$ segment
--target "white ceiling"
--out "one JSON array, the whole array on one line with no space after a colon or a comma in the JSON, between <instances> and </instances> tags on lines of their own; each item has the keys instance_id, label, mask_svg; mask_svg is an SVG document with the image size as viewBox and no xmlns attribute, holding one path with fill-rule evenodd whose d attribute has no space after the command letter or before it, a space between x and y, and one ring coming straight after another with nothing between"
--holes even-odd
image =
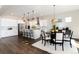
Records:
<instances>
[{"instance_id":1,"label":"white ceiling","mask_svg":"<svg viewBox=\"0 0 79 59\"><path fill-rule=\"evenodd\" d=\"M3 5L1 9L0 7L0 15L4 15L9 14L7 15L14 14L12 15L22 16L25 12L27 16L27 12L30 12L30 15L32 15L32 10L35 10L35 16L49 16L53 15L53 6L49 5L4 5L4 7ZM56 5L56 14L67 12L72 11L79 10L79 5Z\"/></svg>"}]
</instances>

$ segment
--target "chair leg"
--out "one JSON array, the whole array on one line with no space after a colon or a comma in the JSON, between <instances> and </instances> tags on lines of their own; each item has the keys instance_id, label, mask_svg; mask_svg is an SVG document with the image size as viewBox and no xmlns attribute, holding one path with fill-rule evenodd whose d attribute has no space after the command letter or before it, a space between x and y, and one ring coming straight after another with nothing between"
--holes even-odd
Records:
<instances>
[{"instance_id":1,"label":"chair leg","mask_svg":"<svg viewBox=\"0 0 79 59\"><path fill-rule=\"evenodd\" d=\"M70 46L72 49L72 45L70 40Z\"/></svg>"},{"instance_id":2,"label":"chair leg","mask_svg":"<svg viewBox=\"0 0 79 59\"><path fill-rule=\"evenodd\" d=\"M71 39L70 37L70 46L72 49Z\"/></svg>"},{"instance_id":3,"label":"chair leg","mask_svg":"<svg viewBox=\"0 0 79 59\"><path fill-rule=\"evenodd\" d=\"M56 43L55 45L55 51L56 49Z\"/></svg>"},{"instance_id":4,"label":"chair leg","mask_svg":"<svg viewBox=\"0 0 79 59\"><path fill-rule=\"evenodd\" d=\"M54 47L54 42L53 45Z\"/></svg>"},{"instance_id":5,"label":"chair leg","mask_svg":"<svg viewBox=\"0 0 79 59\"><path fill-rule=\"evenodd\" d=\"M44 47L46 44L46 40L44 43Z\"/></svg>"},{"instance_id":6,"label":"chair leg","mask_svg":"<svg viewBox=\"0 0 79 59\"><path fill-rule=\"evenodd\" d=\"M53 44L53 47L54 45L55 44L50 42L50 45Z\"/></svg>"},{"instance_id":7,"label":"chair leg","mask_svg":"<svg viewBox=\"0 0 79 59\"><path fill-rule=\"evenodd\" d=\"M50 40L50 44L51 46L51 42Z\"/></svg>"},{"instance_id":8,"label":"chair leg","mask_svg":"<svg viewBox=\"0 0 79 59\"><path fill-rule=\"evenodd\" d=\"M62 43L62 51L64 51L64 47Z\"/></svg>"},{"instance_id":9,"label":"chair leg","mask_svg":"<svg viewBox=\"0 0 79 59\"><path fill-rule=\"evenodd\" d=\"M50 45L54 42L50 41Z\"/></svg>"},{"instance_id":10,"label":"chair leg","mask_svg":"<svg viewBox=\"0 0 79 59\"><path fill-rule=\"evenodd\" d=\"M43 45L43 41L42 39L42 43Z\"/></svg>"}]
</instances>

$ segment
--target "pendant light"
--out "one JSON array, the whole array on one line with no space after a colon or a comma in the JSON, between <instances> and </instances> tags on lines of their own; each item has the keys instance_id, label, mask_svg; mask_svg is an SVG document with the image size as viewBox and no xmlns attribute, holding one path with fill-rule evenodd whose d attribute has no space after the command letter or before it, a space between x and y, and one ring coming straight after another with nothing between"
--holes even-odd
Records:
<instances>
[{"instance_id":1,"label":"pendant light","mask_svg":"<svg viewBox=\"0 0 79 59\"><path fill-rule=\"evenodd\" d=\"M33 15L32 20L34 20L35 19L34 14L34 10L32 10L32 15L33 13L32 17Z\"/></svg>"},{"instance_id":2,"label":"pendant light","mask_svg":"<svg viewBox=\"0 0 79 59\"><path fill-rule=\"evenodd\" d=\"M28 16L28 19L26 20L30 21L29 16L29 12L27 12Z\"/></svg>"},{"instance_id":3,"label":"pendant light","mask_svg":"<svg viewBox=\"0 0 79 59\"><path fill-rule=\"evenodd\" d=\"M56 5L53 5L53 15L52 22L55 23L57 22L55 10Z\"/></svg>"},{"instance_id":4,"label":"pendant light","mask_svg":"<svg viewBox=\"0 0 79 59\"><path fill-rule=\"evenodd\" d=\"M25 13L24 13L21 19L24 21L22 22L26 22L26 20Z\"/></svg>"}]
</instances>

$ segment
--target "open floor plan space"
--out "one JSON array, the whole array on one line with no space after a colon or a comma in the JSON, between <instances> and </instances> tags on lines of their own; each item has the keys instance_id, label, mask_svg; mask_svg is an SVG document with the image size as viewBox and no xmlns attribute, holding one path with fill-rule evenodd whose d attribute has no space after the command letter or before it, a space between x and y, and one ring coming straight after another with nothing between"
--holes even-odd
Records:
<instances>
[{"instance_id":1,"label":"open floor plan space","mask_svg":"<svg viewBox=\"0 0 79 59\"><path fill-rule=\"evenodd\" d=\"M79 5L0 5L0 54L78 54L79 52Z\"/></svg>"}]
</instances>

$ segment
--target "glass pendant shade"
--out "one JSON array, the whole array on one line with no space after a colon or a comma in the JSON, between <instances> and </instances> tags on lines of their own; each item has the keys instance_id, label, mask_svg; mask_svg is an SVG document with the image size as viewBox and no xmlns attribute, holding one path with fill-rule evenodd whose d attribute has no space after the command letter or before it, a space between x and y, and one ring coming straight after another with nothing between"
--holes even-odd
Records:
<instances>
[{"instance_id":1,"label":"glass pendant shade","mask_svg":"<svg viewBox=\"0 0 79 59\"><path fill-rule=\"evenodd\" d=\"M52 22L55 23L58 21L55 14L55 5L53 5L53 15Z\"/></svg>"}]
</instances>

